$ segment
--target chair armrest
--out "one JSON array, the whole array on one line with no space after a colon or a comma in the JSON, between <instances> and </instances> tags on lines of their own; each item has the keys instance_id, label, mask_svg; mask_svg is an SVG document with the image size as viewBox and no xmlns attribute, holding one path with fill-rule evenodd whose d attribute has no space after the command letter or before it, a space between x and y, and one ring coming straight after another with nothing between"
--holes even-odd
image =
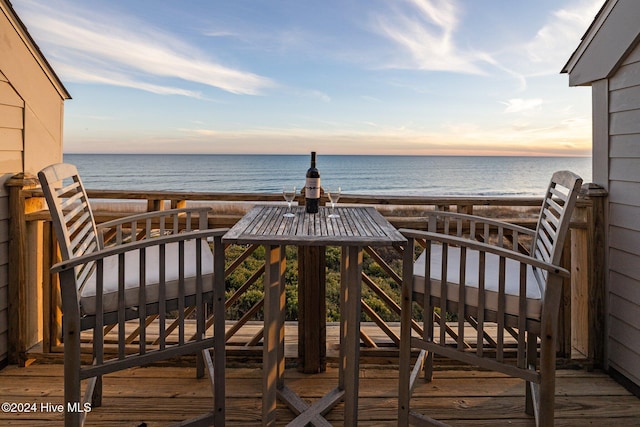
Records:
<instances>
[{"instance_id":1,"label":"chair armrest","mask_svg":"<svg viewBox=\"0 0 640 427\"><path fill-rule=\"evenodd\" d=\"M220 238L229 230L228 229L216 229L200 230L168 235L150 239L146 239L124 244L113 246L78 257L60 262L51 267L51 273L58 273L85 264L112 256L149 247L163 245L175 242L197 239L206 239L211 237L216 238Z\"/></svg>"},{"instance_id":2,"label":"chair armrest","mask_svg":"<svg viewBox=\"0 0 640 427\"><path fill-rule=\"evenodd\" d=\"M554 265L516 251L470 239L438 233L407 229L398 230L407 238L420 239L453 245L493 254L535 267L563 277L570 277L569 271L559 266Z\"/></svg>"},{"instance_id":3,"label":"chair armrest","mask_svg":"<svg viewBox=\"0 0 640 427\"><path fill-rule=\"evenodd\" d=\"M128 216L116 219L99 224L96 225L97 229L100 230L106 228L112 228L116 226L130 222L143 220L175 215L183 213L192 213L197 212L200 216L210 211L211 207L192 207L190 208L182 208L166 210L147 212Z\"/></svg>"},{"instance_id":4,"label":"chair armrest","mask_svg":"<svg viewBox=\"0 0 640 427\"><path fill-rule=\"evenodd\" d=\"M476 215L465 214L453 212L439 211L430 211L425 214L430 217L433 216L437 216L448 217L455 220L456 219L478 222L485 224L491 225L529 236L534 236L535 230L532 229L491 218L484 217Z\"/></svg>"}]
</instances>

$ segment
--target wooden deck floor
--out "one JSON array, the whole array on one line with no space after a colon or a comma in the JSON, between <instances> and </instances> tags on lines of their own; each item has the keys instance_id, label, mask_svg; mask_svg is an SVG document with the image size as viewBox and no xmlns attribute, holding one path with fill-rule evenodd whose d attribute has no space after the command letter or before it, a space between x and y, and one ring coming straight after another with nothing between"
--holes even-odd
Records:
<instances>
[{"instance_id":1,"label":"wooden deck floor","mask_svg":"<svg viewBox=\"0 0 640 427\"><path fill-rule=\"evenodd\" d=\"M104 404L89 414L87 426L156 426L178 421L205 412L212 401L208 380L195 380L194 369L189 367L156 366L133 369L105 377ZM455 426L534 426L533 420L524 413L524 383L493 373L471 370L444 370L436 372L434 382L416 386L414 405ZM640 401L603 373L578 370L560 370L557 375L556 426L640 426ZM10 366L0 372L0 401L30 404L36 411L17 413L0 412L0 426L62 426L62 415L47 409L63 403L62 364L35 364L25 368ZM360 372L359 426L394 426L397 404L397 369L365 365ZM227 372L227 426L254 426L260 423L261 370L257 368L229 368ZM304 375L293 369L287 370L288 385L310 402L335 386L338 371L331 367L324 374ZM293 416L284 405L279 404L278 425L285 425ZM327 417L339 427L343 408L340 403Z\"/></svg>"},{"instance_id":2,"label":"wooden deck floor","mask_svg":"<svg viewBox=\"0 0 640 427\"><path fill-rule=\"evenodd\" d=\"M208 379L196 380L192 363L188 361L180 366L157 366L132 369L105 377L103 406L91 411L86 426L162 426L204 413L213 402ZM434 382L417 384L413 406L454 426L535 426L533 419L524 413L524 382L494 373L462 368L444 359L438 361ZM640 426L640 401L604 373L564 369L557 372L556 406L556 426ZM28 403L37 411L30 413L0 413L0 426L62 426L62 414L46 410L46 405L56 406L63 403L63 373L61 353L42 354L35 351L31 354L38 362L26 368L10 366L0 371L0 402ZM360 374L359 426L395 426L397 403L397 353L382 351L371 356L370 350L363 351ZM250 357L230 351L228 359L226 412L228 426L255 426L260 424L261 410L261 370L254 360L260 360L260 351L256 348ZM336 386L338 373L334 366L338 348L338 324L329 323L327 327L327 356L330 364L326 373L305 376L292 368L286 371L287 385L311 403ZM292 366L297 353L297 331L295 323L287 323L285 355ZM294 417L284 404L278 404L278 425L285 425ZM335 425L342 426L343 405L339 404L327 417ZM260 322L251 324L235 337L240 341L255 335ZM369 323L362 323L363 330L382 343L385 337Z\"/></svg>"}]
</instances>

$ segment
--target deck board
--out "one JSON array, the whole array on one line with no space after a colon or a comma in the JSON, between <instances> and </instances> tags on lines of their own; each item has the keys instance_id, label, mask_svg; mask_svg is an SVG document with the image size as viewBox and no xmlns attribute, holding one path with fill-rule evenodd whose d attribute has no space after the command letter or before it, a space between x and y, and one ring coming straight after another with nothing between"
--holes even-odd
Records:
<instances>
[{"instance_id":1,"label":"deck board","mask_svg":"<svg viewBox=\"0 0 640 427\"><path fill-rule=\"evenodd\" d=\"M111 425L138 426L145 422L148 427L162 425L205 412L211 403L210 387L206 379L196 380L193 367L154 366L134 369L106 376L104 406L94 409L88 418L87 426L106 426ZM533 419L524 413L524 385L522 381L490 372L459 369L436 371L432 383L419 383L414 393L414 406L456 426L491 426L508 424L512 426L534 426ZM560 370L557 375L556 426L596 425L640 426L640 401L602 372L588 372L581 370ZM37 363L26 368L10 366L0 372L0 399L4 402L24 402L61 404L62 400L62 365ZM360 370L359 426L395 426L397 400L397 369L389 367L365 366ZM227 372L227 426L253 426L260 422L261 368L229 368ZM309 375L287 369L287 384L306 400L313 401L335 386L338 371L331 365L325 373ZM48 426L61 425L63 415L39 410L32 414L19 414L0 413L0 424L10 426ZM285 425L293 416L283 404L278 403L278 425ZM339 404L326 418L341 426L343 405Z\"/></svg>"},{"instance_id":2,"label":"deck board","mask_svg":"<svg viewBox=\"0 0 640 427\"><path fill-rule=\"evenodd\" d=\"M175 364L131 369L123 372L108 375L104 382L104 405L89 414L87 426L160 426L205 413L212 400L208 379L196 380L193 359L186 358ZM499 374L466 367L438 358L433 383L418 383L414 392L413 406L455 426L534 426L534 420L524 413L524 382ZM557 372L556 401L556 426L591 425L640 426L640 401L604 373L562 369ZM383 347L389 340L373 323L362 323L363 330L383 346L377 349L361 349L359 426L394 426L396 418L398 373L397 368L397 349ZM252 353L240 344L259 330L262 322L250 322L234 339L235 344L228 347L227 389L227 426L259 426L261 412L261 371L259 363L246 363L261 359L261 346L255 347ZM38 354L36 350L32 354L37 363L26 368L10 366L0 371L0 401L7 402L63 403L62 354ZM311 403L336 386L337 379L336 358L338 350L338 323L328 323L327 328L327 353L329 364L327 372L312 375L300 373L293 367L286 371L287 385ZM31 414L16 414L0 413L0 425L15 426L56 426L62 424L62 414L39 412ZM296 322L286 322L286 353L288 365L294 366L298 339ZM278 425L286 425L293 417L284 404L278 402ZM326 418L341 427L344 405L340 403ZM391 328L398 328L398 323L390 323Z\"/></svg>"}]
</instances>

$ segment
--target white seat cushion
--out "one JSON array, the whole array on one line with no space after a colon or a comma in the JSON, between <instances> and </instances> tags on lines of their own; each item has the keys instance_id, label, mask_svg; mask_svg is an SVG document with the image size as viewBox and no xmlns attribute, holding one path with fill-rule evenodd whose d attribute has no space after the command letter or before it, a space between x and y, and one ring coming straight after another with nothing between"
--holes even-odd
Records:
<instances>
[{"instance_id":1,"label":"white seat cushion","mask_svg":"<svg viewBox=\"0 0 640 427\"><path fill-rule=\"evenodd\" d=\"M506 258L505 279L505 310L508 314L519 315L520 263ZM498 299L499 257L493 254L485 253L485 308L494 311L498 310ZM479 255L478 251L468 249L466 254L465 299L467 305L477 306L478 299ZM448 246L447 295L448 300L458 302L459 298L460 266L460 248ZM527 266L526 278L527 288L527 318L540 320L542 302L540 288L535 275L531 266ZM431 295L440 298L441 288L440 284L442 265L442 244L431 244L431 276L437 283L432 282ZM424 278L426 250L418 258L414 265L414 281L413 288L414 292L425 293L425 282Z\"/></svg>"},{"instance_id":2,"label":"white seat cushion","mask_svg":"<svg viewBox=\"0 0 640 427\"><path fill-rule=\"evenodd\" d=\"M103 302L103 312L109 312L116 311L118 307L118 256L112 256L104 259ZM125 307L135 307L139 305L139 277L140 255L138 250L125 253ZM178 242L165 245L165 299L170 300L178 297L179 273L178 269L179 251ZM146 283L146 303L152 303L157 302L159 297L159 246L153 246L146 249L145 257ZM185 241L184 249L185 271L184 276L185 296L194 295L196 290L196 240ZM83 314L92 315L96 313L96 272L95 269L81 290L80 304ZM212 291L213 287L211 276L213 272L213 255L206 241L201 241L203 285L203 292Z\"/></svg>"}]
</instances>

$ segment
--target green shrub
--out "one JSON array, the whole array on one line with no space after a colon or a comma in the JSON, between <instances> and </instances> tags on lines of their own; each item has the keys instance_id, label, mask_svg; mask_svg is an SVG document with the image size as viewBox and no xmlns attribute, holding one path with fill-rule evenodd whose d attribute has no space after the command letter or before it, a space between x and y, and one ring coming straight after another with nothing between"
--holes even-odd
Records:
<instances>
[{"instance_id":1,"label":"green shrub","mask_svg":"<svg viewBox=\"0 0 640 427\"><path fill-rule=\"evenodd\" d=\"M341 251L340 247L327 247L326 252L326 295L327 321L332 322L340 320L340 273ZM298 274L297 247L286 247L286 254L287 263L285 272L286 314L287 320L298 320ZM226 278L226 297L228 298L248 281L264 263L265 252L262 246L253 252L235 271ZM400 302L400 287L375 261L365 254L363 261L363 272L368 276L386 293L396 302ZM264 296L263 289L264 275L261 275L233 305L227 312L227 319L236 320L242 316ZM363 284L363 299L384 321L395 321L399 320L397 315L388 308L376 294ZM401 258L393 248L383 248L377 252L394 270L397 274L401 274ZM244 245L232 245L226 250L227 267L249 247ZM255 318L261 320L263 315L261 310ZM361 320L367 320L367 316L363 314Z\"/></svg>"}]
</instances>

